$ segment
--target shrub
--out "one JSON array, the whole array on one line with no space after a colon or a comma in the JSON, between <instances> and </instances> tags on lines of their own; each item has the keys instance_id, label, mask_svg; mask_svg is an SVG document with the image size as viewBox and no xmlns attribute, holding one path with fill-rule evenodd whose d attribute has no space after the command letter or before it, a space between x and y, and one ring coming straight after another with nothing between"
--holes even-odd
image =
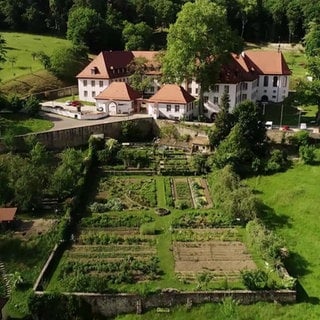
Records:
<instances>
[{"instance_id":1,"label":"shrub","mask_svg":"<svg viewBox=\"0 0 320 320\"><path fill-rule=\"evenodd\" d=\"M244 286L250 290L263 290L268 288L268 274L261 270L244 270L246 271L241 271L241 275Z\"/></svg>"},{"instance_id":2,"label":"shrub","mask_svg":"<svg viewBox=\"0 0 320 320\"><path fill-rule=\"evenodd\" d=\"M299 156L301 161L306 164L312 164L314 161L316 156L315 151L316 150L314 146L302 145L301 145L299 149Z\"/></svg>"},{"instance_id":3,"label":"shrub","mask_svg":"<svg viewBox=\"0 0 320 320\"><path fill-rule=\"evenodd\" d=\"M283 151L277 150L273 150L271 153L270 157L267 161L265 168L265 171L268 172L272 173L281 171L287 167L288 161L286 156Z\"/></svg>"},{"instance_id":4,"label":"shrub","mask_svg":"<svg viewBox=\"0 0 320 320\"><path fill-rule=\"evenodd\" d=\"M288 139L291 144L299 147L303 145L305 146L308 145L310 140L309 133L308 131L299 131L292 136L288 137Z\"/></svg>"},{"instance_id":5,"label":"shrub","mask_svg":"<svg viewBox=\"0 0 320 320\"><path fill-rule=\"evenodd\" d=\"M154 235L159 234L160 230L156 228L155 224L153 223L151 224L145 224L140 226L140 234L143 235Z\"/></svg>"}]
</instances>

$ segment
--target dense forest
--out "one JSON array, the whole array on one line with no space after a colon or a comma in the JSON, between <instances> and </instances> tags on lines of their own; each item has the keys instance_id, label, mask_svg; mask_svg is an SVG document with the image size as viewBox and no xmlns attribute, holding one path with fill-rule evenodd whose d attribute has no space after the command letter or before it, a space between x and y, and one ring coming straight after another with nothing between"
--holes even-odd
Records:
<instances>
[{"instance_id":1,"label":"dense forest","mask_svg":"<svg viewBox=\"0 0 320 320\"><path fill-rule=\"evenodd\" d=\"M166 32L170 24L175 22L177 14L181 9L186 0L108 0L30 0L26 1L16 0L0 0L0 29L4 31L25 31L33 33L58 35L69 39L75 44L81 43L87 45L91 51L96 52L107 49L160 49L166 46ZM262 42L266 41L277 42L301 42L310 23L320 16L320 2L310 0L211 0L225 7L230 26L246 41Z\"/></svg>"}]
</instances>

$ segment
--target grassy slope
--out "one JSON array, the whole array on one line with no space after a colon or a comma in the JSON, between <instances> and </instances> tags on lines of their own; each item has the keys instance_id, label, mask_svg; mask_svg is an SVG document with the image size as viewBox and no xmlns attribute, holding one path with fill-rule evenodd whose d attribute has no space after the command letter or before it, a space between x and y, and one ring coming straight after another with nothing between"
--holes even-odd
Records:
<instances>
[{"instance_id":1,"label":"grassy slope","mask_svg":"<svg viewBox=\"0 0 320 320\"><path fill-rule=\"evenodd\" d=\"M13 78L32 73L43 69L43 67L39 60L33 58L31 53L42 51L46 54L51 55L54 50L68 45L70 42L64 39L54 37L20 33L10 32L1 32L2 37L6 40L7 60L2 66L1 75L1 80L5 82ZM10 60L11 58L15 58L16 62L11 64Z\"/></svg>"},{"instance_id":2,"label":"grassy slope","mask_svg":"<svg viewBox=\"0 0 320 320\"><path fill-rule=\"evenodd\" d=\"M249 306L235 306L235 316L231 317L224 314L224 306L211 304L195 308L188 312L184 306L174 309L174 313L166 314L157 314L155 310L138 317L133 315L119 316L117 319L183 319L242 319L260 320L265 319L277 319L281 320L298 319L315 320L320 318L320 295L319 291L320 281L320 261L318 257L320 236L319 234L320 222L318 215L320 186L319 187L320 173L320 166L297 165L286 172L269 176L253 178L248 181L269 208L269 219L277 232L284 237L291 252L291 256L287 263L287 267L292 275L296 276L301 284L298 288L298 303L294 305L285 305L260 303Z\"/></svg>"}]
</instances>

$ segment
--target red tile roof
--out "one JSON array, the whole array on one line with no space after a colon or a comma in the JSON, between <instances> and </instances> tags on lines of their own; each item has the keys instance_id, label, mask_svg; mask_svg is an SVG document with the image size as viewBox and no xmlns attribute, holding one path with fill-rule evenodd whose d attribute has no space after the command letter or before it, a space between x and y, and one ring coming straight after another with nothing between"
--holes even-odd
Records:
<instances>
[{"instance_id":1,"label":"red tile roof","mask_svg":"<svg viewBox=\"0 0 320 320\"><path fill-rule=\"evenodd\" d=\"M100 100L112 100L131 101L141 97L140 93L134 90L131 86L124 82L112 82L109 87L108 87L98 95L95 99Z\"/></svg>"},{"instance_id":2,"label":"red tile roof","mask_svg":"<svg viewBox=\"0 0 320 320\"><path fill-rule=\"evenodd\" d=\"M244 59L249 68L255 68L259 74L270 75L291 75L291 72L285 60L281 51L272 51L248 50L244 52Z\"/></svg>"},{"instance_id":3,"label":"red tile roof","mask_svg":"<svg viewBox=\"0 0 320 320\"><path fill-rule=\"evenodd\" d=\"M111 79L126 76L129 74L127 67L134 58L139 57L145 57L148 61L147 65L155 68L159 68L159 62L157 62L156 55L159 53L156 51L103 51L80 72L77 76L77 78L107 79Z\"/></svg>"},{"instance_id":4,"label":"red tile roof","mask_svg":"<svg viewBox=\"0 0 320 320\"><path fill-rule=\"evenodd\" d=\"M13 208L0 208L0 223L3 222L12 221L14 219L17 209L16 207L11 207Z\"/></svg>"},{"instance_id":5,"label":"red tile roof","mask_svg":"<svg viewBox=\"0 0 320 320\"><path fill-rule=\"evenodd\" d=\"M176 84L166 84L156 93L147 101L153 102L168 103L178 103L183 104L191 102L195 100L195 98L190 94L182 87Z\"/></svg>"}]
</instances>

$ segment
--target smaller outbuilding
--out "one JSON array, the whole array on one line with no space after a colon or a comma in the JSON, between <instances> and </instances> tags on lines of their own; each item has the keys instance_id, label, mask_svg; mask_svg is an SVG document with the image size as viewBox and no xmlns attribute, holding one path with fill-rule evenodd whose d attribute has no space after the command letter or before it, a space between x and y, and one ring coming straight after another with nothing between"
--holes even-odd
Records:
<instances>
[{"instance_id":1,"label":"smaller outbuilding","mask_svg":"<svg viewBox=\"0 0 320 320\"><path fill-rule=\"evenodd\" d=\"M5 228L6 227L11 224L12 224L15 219L16 211L17 213L17 208L15 207L12 207L8 208L0 208L0 225Z\"/></svg>"},{"instance_id":2,"label":"smaller outbuilding","mask_svg":"<svg viewBox=\"0 0 320 320\"><path fill-rule=\"evenodd\" d=\"M187 92L184 88L176 84L165 84L160 90L147 100L148 108L148 114L152 116L155 119L161 118L159 119L187 120L192 119L195 107L194 103L195 99L192 95Z\"/></svg>"},{"instance_id":3,"label":"smaller outbuilding","mask_svg":"<svg viewBox=\"0 0 320 320\"><path fill-rule=\"evenodd\" d=\"M106 113L111 116L115 116L121 114L130 114L139 111L139 99L142 96L128 84L125 82L113 82L96 97L96 103L97 111L102 111Z\"/></svg>"}]
</instances>

